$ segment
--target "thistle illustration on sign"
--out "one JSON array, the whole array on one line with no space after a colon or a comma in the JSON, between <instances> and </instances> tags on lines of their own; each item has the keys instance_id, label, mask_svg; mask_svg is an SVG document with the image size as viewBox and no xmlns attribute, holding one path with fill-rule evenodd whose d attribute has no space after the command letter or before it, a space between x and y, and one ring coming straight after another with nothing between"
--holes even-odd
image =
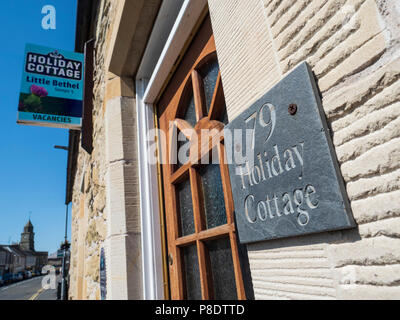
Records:
<instances>
[{"instance_id":1,"label":"thistle illustration on sign","mask_svg":"<svg viewBox=\"0 0 400 320\"><path fill-rule=\"evenodd\" d=\"M42 106L41 102L41 98L47 97L48 95L48 91L43 87L38 86L33 84L30 88L31 94L24 99L23 102L21 100L19 104L19 108L22 112L22 110L29 110L35 112L39 112Z\"/></svg>"},{"instance_id":2,"label":"thistle illustration on sign","mask_svg":"<svg viewBox=\"0 0 400 320\"><path fill-rule=\"evenodd\" d=\"M32 94L39 97L39 98L46 97L48 94L47 90L43 87L41 87L36 85L32 85L30 88Z\"/></svg>"}]
</instances>

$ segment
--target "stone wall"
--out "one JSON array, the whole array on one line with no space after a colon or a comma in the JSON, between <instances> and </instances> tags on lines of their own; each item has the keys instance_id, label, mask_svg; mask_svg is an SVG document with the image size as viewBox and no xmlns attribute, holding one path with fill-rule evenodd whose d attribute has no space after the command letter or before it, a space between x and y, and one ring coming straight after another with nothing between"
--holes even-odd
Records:
<instances>
[{"instance_id":1,"label":"stone wall","mask_svg":"<svg viewBox=\"0 0 400 320\"><path fill-rule=\"evenodd\" d=\"M100 299L100 249L105 248L107 279L107 299L140 299L142 294L141 263L140 203L139 198L137 160L136 116L133 79L119 77L109 72L106 66L110 56L114 28L118 28L122 12L126 4L126 0L102 0L98 7L95 34L95 56L93 118L93 151L90 156L81 147L79 151L73 191L72 218L71 274L70 299Z\"/></svg>"},{"instance_id":2,"label":"stone wall","mask_svg":"<svg viewBox=\"0 0 400 320\"><path fill-rule=\"evenodd\" d=\"M308 61L316 75L326 115L333 132L333 139L355 219L358 225L357 229L265 242L248 246L251 272L256 299L327 299L400 298L400 200L400 117L400 5L394 0L249 0L208 0L230 121L259 98L288 72L304 59Z\"/></svg>"},{"instance_id":3,"label":"stone wall","mask_svg":"<svg viewBox=\"0 0 400 320\"><path fill-rule=\"evenodd\" d=\"M70 273L70 282L69 299L100 299L99 276L100 249L104 244L107 234L107 226L108 214L106 206L106 172L105 127L104 120L106 88L109 76L104 69L105 54L110 32L110 27L114 13L113 0L102 0L98 8L96 26L95 62L93 114L93 151L90 155L80 147L79 152L73 189L72 208L71 262Z\"/></svg>"}]
</instances>

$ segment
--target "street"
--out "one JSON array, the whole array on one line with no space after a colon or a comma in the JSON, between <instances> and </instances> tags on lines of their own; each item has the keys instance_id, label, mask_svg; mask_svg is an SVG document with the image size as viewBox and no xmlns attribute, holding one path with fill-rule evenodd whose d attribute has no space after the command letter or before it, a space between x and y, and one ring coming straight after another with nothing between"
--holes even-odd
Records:
<instances>
[{"instance_id":1,"label":"street","mask_svg":"<svg viewBox=\"0 0 400 320\"><path fill-rule=\"evenodd\" d=\"M3 287L0 287L0 300L57 300L57 289L52 289L46 290L42 289L42 284L43 276L40 276Z\"/></svg>"}]
</instances>

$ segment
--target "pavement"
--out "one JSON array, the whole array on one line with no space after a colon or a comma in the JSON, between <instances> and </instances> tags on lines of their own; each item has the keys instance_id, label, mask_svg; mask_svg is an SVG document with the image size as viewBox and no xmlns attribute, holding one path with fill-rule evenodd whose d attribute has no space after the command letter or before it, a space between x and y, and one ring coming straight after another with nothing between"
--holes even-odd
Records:
<instances>
[{"instance_id":1,"label":"pavement","mask_svg":"<svg viewBox=\"0 0 400 320\"><path fill-rule=\"evenodd\" d=\"M46 290L42 288L42 282L44 275L39 277L35 277L27 280L22 281L6 286L0 287L0 300L57 300L57 289L50 289Z\"/></svg>"}]
</instances>

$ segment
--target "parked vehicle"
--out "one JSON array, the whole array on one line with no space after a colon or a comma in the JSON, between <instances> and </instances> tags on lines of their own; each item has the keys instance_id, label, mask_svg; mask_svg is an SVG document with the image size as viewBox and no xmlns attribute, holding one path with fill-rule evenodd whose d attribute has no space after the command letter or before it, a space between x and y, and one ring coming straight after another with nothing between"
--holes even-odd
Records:
<instances>
[{"instance_id":1,"label":"parked vehicle","mask_svg":"<svg viewBox=\"0 0 400 320\"><path fill-rule=\"evenodd\" d=\"M3 278L4 284L8 284L13 282L13 274L9 273L7 273L3 275Z\"/></svg>"},{"instance_id":2,"label":"parked vehicle","mask_svg":"<svg viewBox=\"0 0 400 320\"><path fill-rule=\"evenodd\" d=\"M20 281L24 279L24 277L23 272L17 272L19 273L15 274L15 277L16 281Z\"/></svg>"},{"instance_id":3,"label":"parked vehicle","mask_svg":"<svg viewBox=\"0 0 400 320\"><path fill-rule=\"evenodd\" d=\"M4 281L2 276L0 276L0 286L3 286L4 285Z\"/></svg>"},{"instance_id":4,"label":"parked vehicle","mask_svg":"<svg viewBox=\"0 0 400 320\"><path fill-rule=\"evenodd\" d=\"M32 278L32 272L30 271L25 271L24 276L25 279L29 279Z\"/></svg>"}]
</instances>

